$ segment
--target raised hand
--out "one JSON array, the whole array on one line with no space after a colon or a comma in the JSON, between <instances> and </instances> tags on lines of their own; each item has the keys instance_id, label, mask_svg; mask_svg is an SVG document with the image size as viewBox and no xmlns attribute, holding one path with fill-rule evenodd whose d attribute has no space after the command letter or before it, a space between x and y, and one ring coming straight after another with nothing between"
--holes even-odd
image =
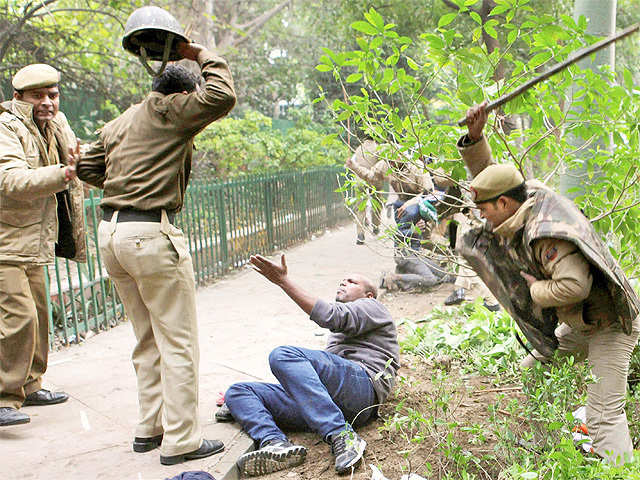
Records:
<instances>
[{"instance_id":1,"label":"raised hand","mask_svg":"<svg viewBox=\"0 0 640 480\"><path fill-rule=\"evenodd\" d=\"M182 41L178 43L177 48L178 53L183 57L190 60L197 61L198 54L207 48L197 43L187 43Z\"/></svg>"},{"instance_id":2,"label":"raised hand","mask_svg":"<svg viewBox=\"0 0 640 480\"><path fill-rule=\"evenodd\" d=\"M486 100L483 102L468 109L466 116L466 124L468 128L468 136L471 141L477 141L483 136L483 129L487 121L488 114L484 108L488 105Z\"/></svg>"},{"instance_id":3,"label":"raised hand","mask_svg":"<svg viewBox=\"0 0 640 480\"><path fill-rule=\"evenodd\" d=\"M534 283L538 281L539 280L535 277L523 271L521 271L520 274L526 281L529 287L531 287L533 284Z\"/></svg>"},{"instance_id":4,"label":"raised hand","mask_svg":"<svg viewBox=\"0 0 640 480\"><path fill-rule=\"evenodd\" d=\"M281 264L279 265L260 255L253 255L249 258L254 270L261 274L275 284L282 286L287 277L288 271L284 254L281 254Z\"/></svg>"}]
</instances>

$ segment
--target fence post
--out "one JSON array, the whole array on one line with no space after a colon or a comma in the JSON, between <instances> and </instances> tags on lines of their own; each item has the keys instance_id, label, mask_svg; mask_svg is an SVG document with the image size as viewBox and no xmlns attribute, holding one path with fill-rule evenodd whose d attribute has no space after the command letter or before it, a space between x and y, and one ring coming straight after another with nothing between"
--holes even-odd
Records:
<instances>
[{"instance_id":1,"label":"fence post","mask_svg":"<svg viewBox=\"0 0 640 480\"><path fill-rule=\"evenodd\" d=\"M271 252L275 247L274 235L273 214L273 208L272 185L271 179L268 175L263 178L264 188L264 206L265 220L267 232L267 237L268 247Z\"/></svg>"},{"instance_id":2,"label":"fence post","mask_svg":"<svg viewBox=\"0 0 640 480\"><path fill-rule=\"evenodd\" d=\"M45 272L45 284L47 303L47 310L49 330L49 346L50 350L53 347L55 330L54 331L53 317L52 304L50 294L50 287L49 268L46 264L43 268Z\"/></svg>"},{"instance_id":3,"label":"fence post","mask_svg":"<svg viewBox=\"0 0 640 480\"><path fill-rule=\"evenodd\" d=\"M306 181L308 178L307 172L302 172L299 178L298 187L298 202L300 206L301 217L301 221L302 233L301 238L305 238L310 232L309 231L307 220L307 202Z\"/></svg>"},{"instance_id":4,"label":"fence post","mask_svg":"<svg viewBox=\"0 0 640 480\"><path fill-rule=\"evenodd\" d=\"M225 212L225 197L224 192L225 184L217 184L218 188L216 193L218 218L219 219L220 235L221 259L224 272L228 269L229 256L227 240L227 228Z\"/></svg>"}]
</instances>

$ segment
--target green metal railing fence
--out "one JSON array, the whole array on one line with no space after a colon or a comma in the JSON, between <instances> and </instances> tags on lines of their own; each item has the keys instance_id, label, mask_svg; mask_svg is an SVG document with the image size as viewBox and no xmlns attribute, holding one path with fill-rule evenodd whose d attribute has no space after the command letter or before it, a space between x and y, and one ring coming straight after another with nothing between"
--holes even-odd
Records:
<instances>
[{"instance_id":1,"label":"green metal railing fence","mask_svg":"<svg viewBox=\"0 0 640 480\"><path fill-rule=\"evenodd\" d=\"M266 254L302 241L313 232L332 226L349 217L342 195L337 190L342 167L325 167L311 170L248 176L226 182L197 180L192 180L186 193L184 207L174 222L185 233L193 260L197 285L204 284L247 262L250 255L257 252ZM88 261L84 264L56 258L55 264L47 269L49 300L50 346L80 342L86 336L114 325L124 317L123 307L102 263L97 245L97 227L101 217L97 207L101 199L99 191L90 191L85 203Z\"/></svg>"}]
</instances>

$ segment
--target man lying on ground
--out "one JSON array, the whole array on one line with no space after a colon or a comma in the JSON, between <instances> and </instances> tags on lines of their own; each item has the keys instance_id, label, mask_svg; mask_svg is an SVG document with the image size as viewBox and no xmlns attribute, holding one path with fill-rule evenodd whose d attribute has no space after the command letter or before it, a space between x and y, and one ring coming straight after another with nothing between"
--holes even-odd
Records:
<instances>
[{"instance_id":1,"label":"man lying on ground","mask_svg":"<svg viewBox=\"0 0 640 480\"><path fill-rule=\"evenodd\" d=\"M399 349L395 325L387 309L376 300L377 289L368 278L357 274L348 275L338 285L335 302L327 302L305 291L289 278L284 254L279 265L259 255L254 255L250 260L256 270L279 287L320 326L331 331L325 351L291 346L279 346L269 356L270 367L279 384L257 382L233 384L225 394L226 404L235 418L256 443L258 450L241 455L237 462L241 474L251 476L266 474L301 464L306 458L305 446L292 445L281 429L316 432L330 446L335 459L335 468L338 473L348 473L360 463L367 443L357 435L352 428L361 426L377 415L377 405L385 401L393 386L399 362Z\"/></svg>"}]
</instances>

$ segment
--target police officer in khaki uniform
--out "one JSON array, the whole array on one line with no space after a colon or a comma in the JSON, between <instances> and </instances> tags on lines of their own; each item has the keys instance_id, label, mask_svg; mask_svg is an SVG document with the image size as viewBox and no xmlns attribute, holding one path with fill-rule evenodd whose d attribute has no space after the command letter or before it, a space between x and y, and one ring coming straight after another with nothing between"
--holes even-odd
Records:
<instances>
[{"instance_id":1,"label":"police officer in khaki uniform","mask_svg":"<svg viewBox=\"0 0 640 480\"><path fill-rule=\"evenodd\" d=\"M638 316L638 300L628 282L589 222L569 200L551 191L535 180L527 182L512 164L495 165L492 160L490 148L482 132L487 119L484 103L471 108L467 113L468 134L459 139L458 146L464 161L474 177L471 188L475 203L481 214L490 224L495 235L512 251L527 251L529 255L522 255L520 275L526 280L533 305L554 311L559 324L555 331L558 351L582 359L587 358L598 381L588 385L587 424L596 454L615 462L623 462L631 458L632 448L624 407L629 361L640 332ZM533 366L536 360L547 361L546 357L534 350L521 364L526 367Z\"/></svg>"},{"instance_id":2,"label":"police officer in khaki uniform","mask_svg":"<svg viewBox=\"0 0 640 480\"><path fill-rule=\"evenodd\" d=\"M346 166L354 171L365 184L360 186L371 199L371 217L372 231L373 235L378 235L381 218L381 212L384 201L380 193L383 188L384 183L382 175L374 178L371 173L373 168L380 160L376 152L379 148L377 143L368 137L356 149L353 154L346 162ZM361 245L365 243L365 231L364 227L366 219L366 208L357 211L357 235L356 244Z\"/></svg>"},{"instance_id":3,"label":"police officer in khaki uniform","mask_svg":"<svg viewBox=\"0 0 640 480\"><path fill-rule=\"evenodd\" d=\"M145 452L161 446L160 463L169 465L214 454L225 448L218 440L203 440L198 413L198 375L199 353L195 300L195 282L192 261L182 231L172 224L174 216L182 207L190 171L194 136L209 124L227 114L233 107L236 99L231 75L225 60L196 44L179 42L178 51L182 57L198 62L205 83L198 87L199 78L180 65L169 65L161 75L154 78L151 92L142 102L131 107L120 116L103 127L97 140L82 157L77 166L79 178L104 190L101 206L105 215L99 225L99 245L104 262L121 298L137 339L132 358L138 380L139 421L133 445L134 452Z\"/></svg>"},{"instance_id":4,"label":"police officer in khaki uniform","mask_svg":"<svg viewBox=\"0 0 640 480\"><path fill-rule=\"evenodd\" d=\"M55 393L41 388L42 376L47 369L48 347L48 315L44 265L52 263L55 254L80 261L85 261L82 188L78 180L69 149L76 147L76 141L63 113L59 111L59 72L49 65L33 64L19 70L13 78L14 98L0 105L0 426L28 423L31 417L18 410L21 406L50 405L64 402L69 398L64 392Z\"/></svg>"}]
</instances>

